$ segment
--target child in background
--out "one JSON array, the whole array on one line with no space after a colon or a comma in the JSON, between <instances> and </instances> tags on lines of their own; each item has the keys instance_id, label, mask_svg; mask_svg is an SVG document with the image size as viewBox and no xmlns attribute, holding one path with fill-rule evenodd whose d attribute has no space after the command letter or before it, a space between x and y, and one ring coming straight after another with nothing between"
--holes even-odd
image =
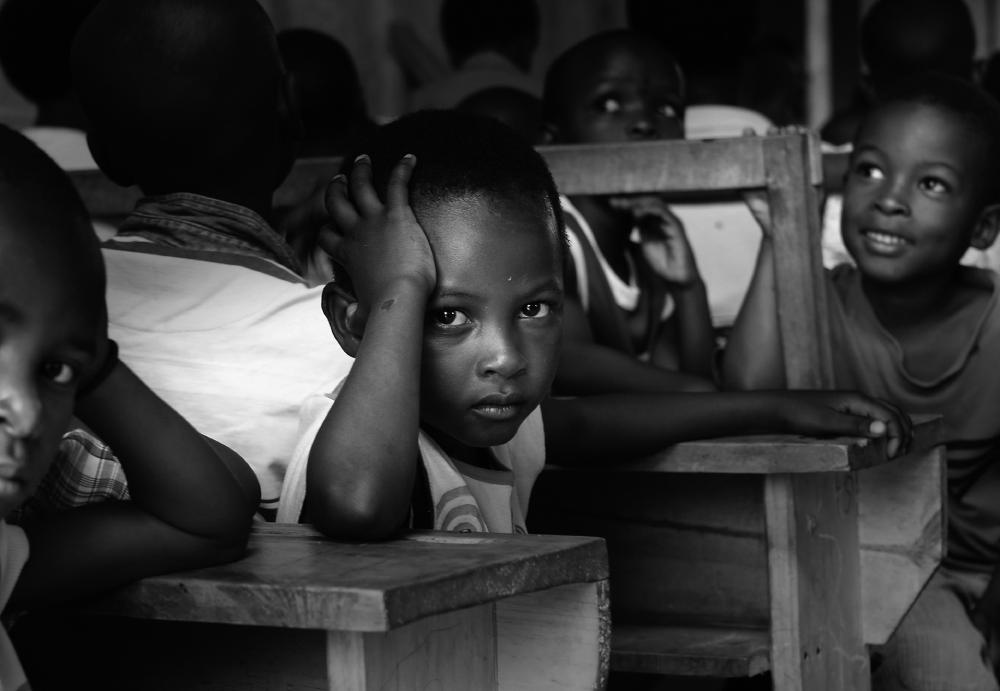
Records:
<instances>
[{"instance_id":1,"label":"child in background","mask_svg":"<svg viewBox=\"0 0 1000 691\"><path fill-rule=\"evenodd\" d=\"M102 258L83 205L65 174L33 144L7 128L0 128L0 318L3 336L0 346L0 608L13 611L72 600L150 575L234 560L242 555L260 490L249 467L234 452L199 435L184 419L157 397L118 359L115 344L108 339ZM75 510L37 516L16 527L1 520L33 493L55 457L73 415L113 446L129 479L131 501L94 504ZM0 628L0 689L26 689L25 677L4 630Z\"/></svg>"},{"instance_id":2,"label":"child in background","mask_svg":"<svg viewBox=\"0 0 1000 691\"><path fill-rule=\"evenodd\" d=\"M561 199L570 241L565 321L566 351L556 379L556 392L572 394L611 391L694 389L708 387L713 377L714 341L706 291L682 225L661 197L654 195L580 196ZM684 77L674 59L650 37L626 30L615 30L586 39L557 58L546 75L543 115L550 143L601 143L684 138ZM636 359L647 360L653 367L640 364Z\"/></svg>"},{"instance_id":3,"label":"child in background","mask_svg":"<svg viewBox=\"0 0 1000 691\"><path fill-rule=\"evenodd\" d=\"M563 275L566 252L558 193L542 158L515 132L491 119L455 111L427 111L407 116L378 130L349 170L331 183L327 201L336 227L325 238L338 266L335 280L326 287L323 307L338 343L357 361L339 390L307 404L302 435L286 476L278 520L310 520L327 534L348 539L384 539L407 525L448 530L522 532L533 483L546 461L566 465L597 465L609 458L637 457L682 440L764 431L888 436L891 453L898 450L908 422L890 408L871 399L845 393L691 393L595 395L569 399L548 398L560 351L564 298Z\"/></svg>"},{"instance_id":4,"label":"child in background","mask_svg":"<svg viewBox=\"0 0 1000 691\"><path fill-rule=\"evenodd\" d=\"M1000 517L1000 376L995 363L1000 344L997 279L994 273L960 265L959 260L970 246L984 250L994 242L1000 223L1000 105L963 79L928 73L895 88L867 113L856 136L845 183L842 235L856 266L841 265L829 272L829 313L836 386L854 388L895 402L911 413L943 413L948 460L949 532L946 558L889 641L873 676L876 689L998 689L986 645L995 651L1000 642ZM740 388L779 388L785 384L774 297L774 256L765 216L765 230L753 282L731 336L724 363L727 384Z\"/></svg>"}]
</instances>

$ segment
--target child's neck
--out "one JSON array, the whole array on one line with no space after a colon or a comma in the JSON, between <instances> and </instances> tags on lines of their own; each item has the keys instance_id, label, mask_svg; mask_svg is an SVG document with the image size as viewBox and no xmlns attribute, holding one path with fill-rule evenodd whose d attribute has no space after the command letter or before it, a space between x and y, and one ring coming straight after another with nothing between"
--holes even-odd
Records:
<instances>
[{"instance_id":1,"label":"child's neck","mask_svg":"<svg viewBox=\"0 0 1000 691\"><path fill-rule=\"evenodd\" d=\"M501 469L490 447L474 447L463 444L450 436L428 426L424 430L436 441L441 448L450 458L472 466L488 469Z\"/></svg>"},{"instance_id":2,"label":"child's neck","mask_svg":"<svg viewBox=\"0 0 1000 691\"><path fill-rule=\"evenodd\" d=\"M954 310L956 298L960 297L962 285L958 278L960 267L956 266L948 272L901 283L885 283L873 281L862 276L862 289L868 301L879 320L885 328L895 335L928 322L936 322Z\"/></svg>"},{"instance_id":3,"label":"child's neck","mask_svg":"<svg viewBox=\"0 0 1000 691\"><path fill-rule=\"evenodd\" d=\"M629 271L626 256L629 240L629 231L628 222L622 214L609 207L607 203L592 196L572 197L573 204L588 223L600 250L611 267L619 277L628 280Z\"/></svg>"}]
</instances>

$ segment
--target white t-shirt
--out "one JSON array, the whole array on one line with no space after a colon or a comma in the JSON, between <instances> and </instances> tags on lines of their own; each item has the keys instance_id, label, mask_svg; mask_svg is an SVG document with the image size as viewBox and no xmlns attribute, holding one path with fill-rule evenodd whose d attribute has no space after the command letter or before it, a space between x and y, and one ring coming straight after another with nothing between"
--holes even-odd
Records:
<instances>
[{"instance_id":1,"label":"white t-shirt","mask_svg":"<svg viewBox=\"0 0 1000 691\"><path fill-rule=\"evenodd\" d=\"M5 607L29 554L29 547L26 535L20 527L10 525L0 519L0 612ZM0 691L16 691L26 687L27 681L12 644L4 627L0 626Z\"/></svg>"},{"instance_id":2,"label":"white t-shirt","mask_svg":"<svg viewBox=\"0 0 1000 691\"><path fill-rule=\"evenodd\" d=\"M104 249L108 280L109 335L118 342L121 359L152 389L202 433L234 449L252 466L261 484L262 508L275 509L286 467L296 445L300 405L313 393L332 390L347 374L353 361L336 343L321 308L322 287L308 288L301 283L242 266L235 257L232 264L151 253ZM153 244L136 241L137 245L156 250Z\"/></svg>"}]
</instances>

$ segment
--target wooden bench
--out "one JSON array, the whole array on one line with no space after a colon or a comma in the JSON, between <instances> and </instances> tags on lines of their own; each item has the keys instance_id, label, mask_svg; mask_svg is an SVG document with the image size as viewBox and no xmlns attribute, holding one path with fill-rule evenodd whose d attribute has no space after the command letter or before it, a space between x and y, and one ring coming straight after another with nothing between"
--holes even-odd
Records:
<instances>
[{"instance_id":1,"label":"wooden bench","mask_svg":"<svg viewBox=\"0 0 1000 691\"><path fill-rule=\"evenodd\" d=\"M752 675L770 668L776 690L863 690L869 687L866 645L884 642L940 561L944 536L943 455L933 444L935 422L921 426L921 454L887 464L880 445L847 440L746 439L684 444L651 459L601 473L553 469L542 475L528 517L535 529L604 535L609 539L615 619L611 665L620 670L725 676ZM568 194L608 194L661 192L683 196L765 190L771 207L777 268L776 281L787 379L793 388L826 388L832 381L819 241L818 187L823 180L817 141L808 135L786 135L705 142L678 141L541 148L561 191ZM115 218L127 212L137 196L92 173L73 176L89 207L96 216ZM275 198L278 205L298 202L335 172L336 160L299 161Z\"/></svg>"},{"instance_id":2,"label":"wooden bench","mask_svg":"<svg viewBox=\"0 0 1000 691\"><path fill-rule=\"evenodd\" d=\"M257 524L246 558L232 564L143 580L86 607L82 614L60 621L58 630L72 639L68 650L91 664L73 665L60 654L60 660L75 688L134 689L263 689L360 691L364 689L482 689L567 691L603 689L607 673L609 640L607 558L603 540L583 537L490 535L417 532L383 543L351 544L332 542L305 525ZM56 628L49 621L42 645L50 642ZM51 667L51 649L45 644L42 663ZM52 680L33 689L61 688Z\"/></svg>"}]
</instances>

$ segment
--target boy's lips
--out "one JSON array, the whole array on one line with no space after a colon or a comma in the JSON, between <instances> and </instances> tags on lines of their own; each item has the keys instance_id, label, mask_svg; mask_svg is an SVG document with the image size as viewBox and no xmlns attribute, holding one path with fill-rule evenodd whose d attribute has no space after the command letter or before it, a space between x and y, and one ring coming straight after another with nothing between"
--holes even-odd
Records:
<instances>
[{"instance_id":1,"label":"boy's lips","mask_svg":"<svg viewBox=\"0 0 1000 691\"><path fill-rule=\"evenodd\" d=\"M0 459L0 498L8 498L20 494L24 486L24 482L20 475L21 465L13 462L8 459Z\"/></svg>"},{"instance_id":2,"label":"boy's lips","mask_svg":"<svg viewBox=\"0 0 1000 691\"><path fill-rule=\"evenodd\" d=\"M509 394L491 394L482 398L473 405L472 409L478 416L497 421L504 421L517 417L525 400L520 394L507 393Z\"/></svg>"},{"instance_id":3,"label":"boy's lips","mask_svg":"<svg viewBox=\"0 0 1000 691\"><path fill-rule=\"evenodd\" d=\"M912 240L901 234L889 231L872 228L862 228L859 233L865 241L865 244L869 251L876 254L889 256L893 256L899 253L906 247L913 244Z\"/></svg>"}]
</instances>

